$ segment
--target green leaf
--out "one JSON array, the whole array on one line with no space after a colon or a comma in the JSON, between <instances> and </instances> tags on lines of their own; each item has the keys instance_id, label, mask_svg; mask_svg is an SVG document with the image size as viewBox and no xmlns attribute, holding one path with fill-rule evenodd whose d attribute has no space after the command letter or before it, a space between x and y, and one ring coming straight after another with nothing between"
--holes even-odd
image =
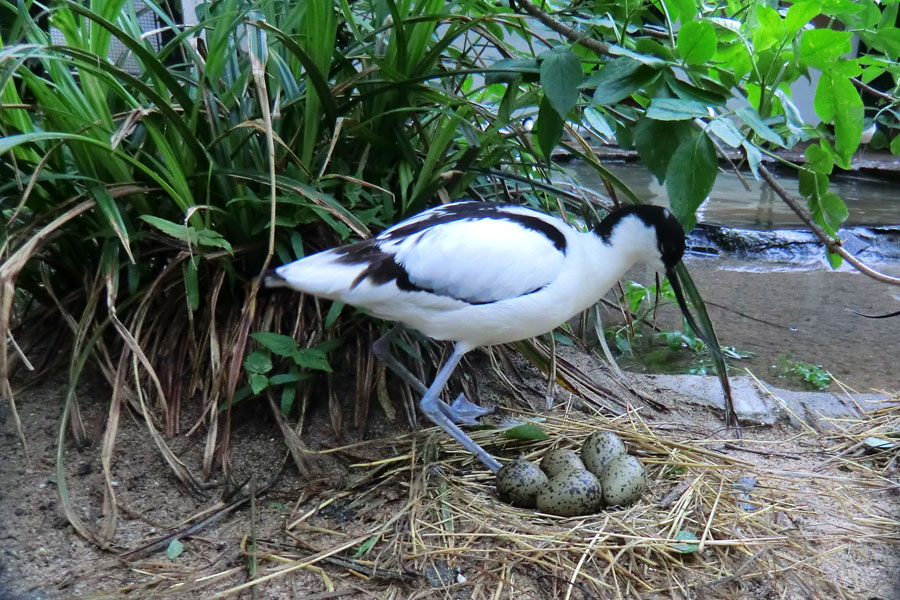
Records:
<instances>
[{"instance_id":1,"label":"green leaf","mask_svg":"<svg viewBox=\"0 0 900 600\"><path fill-rule=\"evenodd\" d=\"M681 143L690 137L695 128L689 121L666 122L643 117L637 123L634 128L634 144L643 163L656 177L660 184L664 182L669 161Z\"/></svg>"},{"instance_id":2,"label":"green leaf","mask_svg":"<svg viewBox=\"0 0 900 600\"><path fill-rule=\"evenodd\" d=\"M887 57L894 61L896 61L900 55L900 28L894 27L881 28L876 32L873 46L884 52Z\"/></svg>"},{"instance_id":3,"label":"green leaf","mask_svg":"<svg viewBox=\"0 0 900 600\"><path fill-rule=\"evenodd\" d=\"M829 15L843 15L845 16L854 14L863 10L863 6L856 0L820 0L820 5L822 14ZM890 0L884 5L896 4L895 0Z\"/></svg>"},{"instance_id":4,"label":"green leaf","mask_svg":"<svg viewBox=\"0 0 900 600\"><path fill-rule=\"evenodd\" d=\"M296 386L287 385L289 386L283 386L280 404L280 410L283 416L287 416L289 415L295 400L297 390Z\"/></svg>"},{"instance_id":5,"label":"green leaf","mask_svg":"<svg viewBox=\"0 0 900 600\"><path fill-rule=\"evenodd\" d=\"M756 15L755 13L757 27L751 27L752 34L753 48L757 54L774 46L781 43L785 38L785 25L778 12L772 8L762 3L756 4Z\"/></svg>"},{"instance_id":6,"label":"green leaf","mask_svg":"<svg viewBox=\"0 0 900 600\"><path fill-rule=\"evenodd\" d=\"M574 343L572 339L568 336L558 331L554 330L552 333L554 340L558 343L564 346L572 346Z\"/></svg>"},{"instance_id":7,"label":"green leaf","mask_svg":"<svg viewBox=\"0 0 900 600\"><path fill-rule=\"evenodd\" d=\"M259 373L252 373L249 377L250 386L253 394L258 394L267 388L269 384L269 380L267 376L263 374Z\"/></svg>"},{"instance_id":8,"label":"green leaf","mask_svg":"<svg viewBox=\"0 0 900 600\"><path fill-rule=\"evenodd\" d=\"M710 80L697 77L697 84L707 85L707 88L698 87L680 80L670 73L666 74L666 84L678 98L689 100L694 100L706 105L715 106L724 106L731 96L719 82L712 83Z\"/></svg>"},{"instance_id":9,"label":"green leaf","mask_svg":"<svg viewBox=\"0 0 900 600\"><path fill-rule=\"evenodd\" d=\"M104 186L92 186L91 191L93 196L101 213L105 216L110 226L120 240L131 262L135 262L132 253L130 245L130 240L127 229L115 200Z\"/></svg>"},{"instance_id":10,"label":"green leaf","mask_svg":"<svg viewBox=\"0 0 900 600\"><path fill-rule=\"evenodd\" d=\"M839 166L845 169L850 169L850 161L859 144L863 128L864 106L857 89L848 78L826 71L821 76L817 87L814 102L815 111L824 122L834 122L835 134L835 150L839 159Z\"/></svg>"},{"instance_id":11,"label":"green leaf","mask_svg":"<svg viewBox=\"0 0 900 600\"><path fill-rule=\"evenodd\" d=\"M829 183L828 176L808 169L802 168L798 170L798 177L799 191L801 195L808 198L820 196L828 191Z\"/></svg>"},{"instance_id":12,"label":"green leaf","mask_svg":"<svg viewBox=\"0 0 900 600\"><path fill-rule=\"evenodd\" d=\"M790 97L782 88L775 90L774 95L782 107L786 121L790 128L800 129L806 124L799 110Z\"/></svg>"},{"instance_id":13,"label":"green leaf","mask_svg":"<svg viewBox=\"0 0 900 600\"><path fill-rule=\"evenodd\" d=\"M616 141L620 148L629 149L633 146L634 138L634 132L632 127L617 121L616 124Z\"/></svg>"},{"instance_id":14,"label":"green leaf","mask_svg":"<svg viewBox=\"0 0 900 600\"><path fill-rule=\"evenodd\" d=\"M815 0L808 0L793 4L789 8L785 17L785 25L787 36L793 36L816 16L820 13L819 2Z\"/></svg>"},{"instance_id":15,"label":"green leaf","mask_svg":"<svg viewBox=\"0 0 900 600\"><path fill-rule=\"evenodd\" d=\"M540 79L545 96L561 119L565 120L569 112L576 103L579 95L578 86L582 83L584 76L579 58L569 49L565 47L557 47L541 55Z\"/></svg>"},{"instance_id":16,"label":"green leaf","mask_svg":"<svg viewBox=\"0 0 900 600\"><path fill-rule=\"evenodd\" d=\"M257 332L249 334L253 339L272 352L277 355L286 357L291 356L297 347L297 342L292 337L285 335L268 332Z\"/></svg>"},{"instance_id":17,"label":"green leaf","mask_svg":"<svg viewBox=\"0 0 900 600\"><path fill-rule=\"evenodd\" d=\"M679 18L684 22L688 22L693 20L697 13L697 5L695 0L663 0L669 11L671 19L673 22Z\"/></svg>"},{"instance_id":18,"label":"green leaf","mask_svg":"<svg viewBox=\"0 0 900 600\"><path fill-rule=\"evenodd\" d=\"M166 553L168 558L173 561L179 556L183 553L184 549L183 544L177 539L173 539L168 545Z\"/></svg>"},{"instance_id":19,"label":"green leaf","mask_svg":"<svg viewBox=\"0 0 900 600\"><path fill-rule=\"evenodd\" d=\"M820 204L826 222L836 231L842 223L846 221L849 216L849 212L842 198L833 192L827 192L821 195L821 200Z\"/></svg>"},{"instance_id":20,"label":"green leaf","mask_svg":"<svg viewBox=\"0 0 900 600\"><path fill-rule=\"evenodd\" d=\"M330 329L340 315L345 305L343 302L337 301L333 301L331 306L326 316L324 323L324 329Z\"/></svg>"},{"instance_id":21,"label":"green leaf","mask_svg":"<svg viewBox=\"0 0 900 600\"><path fill-rule=\"evenodd\" d=\"M505 59L496 62L488 66L489 71L486 71L484 76L486 85L491 85L499 83L511 83L516 82L523 78L526 81L535 81L539 78L541 71L541 67L539 61L535 59Z\"/></svg>"},{"instance_id":22,"label":"green leaf","mask_svg":"<svg viewBox=\"0 0 900 600\"><path fill-rule=\"evenodd\" d=\"M681 530L676 534L675 539L680 541L689 542L697 542L695 543L674 544L673 548L680 553L685 554L689 554L697 551L699 547L699 540L693 533L683 530Z\"/></svg>"},{"instance_id":23,"label":"green leaf","mask_svg":"<svg viewBox=\"0 0 900 600\"><path fill-rule=\"evenodd\" d=\"M317 348L306 348L304 349L299 349L293 352L292 357L295 363L300 367L315 370L319 370L331 373L332 371L325 352Z\"/></svg>"},{"instance_id":24,"label":"green leaf","mask_svg":"<svg viewBox=\"0 0 900 600\"><path fill-rule=\"evenodd\" d=\"M192 312L195 312L199 307L200 296L199 293L198 272L197 263L199 259L195 256L189 259L186 263L184 275L185 288L189 307Z\"/></svg>"},{"instance_id":25,"label":"green leaf","mask_svg":"<svg viewBox=\"0 0 900 600\"><path fill-rule=\"evenodd\" d=\"M611 140L615 137L615 133L605 118L598 110L592 107L585 107L583 111L583 123L600 135L605 138Z\"/></svg>"},{"instance_id":26,"label":"green leaf","mask_svg":"<svg viewBox=\"0 0 900 600\"><path fill-rule=\"evenodd\" d=\"M862 3L864 6L863 14L859 15L859 21L857 27L863 29L876 29L881 17L881 11L874 0L863 0Z\"/></svg>"},{"instance_id":27,"label":"green leaf","mask_svg":"<svg viewBox=\"0 0 900 600\"><path fill-rule=\"evenodd\" d=\"M881 14L877 27L879 29L895 25L898 17L898 2L891 0L891 1L883 3Z\"/></svg>"},{"instance_id":28,"label":"green leaf","mask_svg":"<svg viewBox=\"0 0 900 600\"><path fill-rule=\"evenodd\" d=\"M254 374L263 374L267 373L273 368L273 364L269 355L262 351L257 350L249 354L245 357L243 365L245 370L249 373Z\"/></svg>"},{"instance_id":29,"label":"green leaf","mask_svg":"<svg viewBox=\"0 0 900 600\"><path fill-rule=\"evenodd\" d=\"M763 156L758 147L747 140L745 140L742 144L750 168L756 179L760 180L759 167L761 165Z\"/></svg>"},{"instance_id":30,"label":"green leaf","mask_svg":"<svg viewBox=\"0 0 900 600\"><path fill-rule=\"evenodd\" d=\"M325 340L313 347L315 348L327 354L327 353L337 349L341 347L345 339L338 337Z\"/></svg>"},{"instance_id":31,"label":"green leaf","mask_svg":"<svg viewBox=\"0 0 900 600\"><path fill-rule=\"evenodd\" d=\"M609 53L612 55L622 57L628 57L640 62L645 65L656 69L660 69L667 66L664 60L635 51L612 43L609 47Z\"/></svg>"},{"instance_id":32,"label":"green leaf","mask_svg":"<svg viewBox=\"0 0 900 600\"><path fill-rule=\"evenodd\" d=\"M617 103L647 85L657 77L658 71L629 57L621 57L612 61L593 73L581 84L582 88L596 87L591 103L592 106L601 105L605 106Z\"/></svg>"},{"instance_id":33,"label":"green leaf","mask_svg":"<svg viewBox=\"0 0 900 600\"><path fill-rule=\"evenodd\" d=\"M701 117L711 117L707 104L691 100L685 100L677 98L654 98L651 103L646 113L647 117L655 120L664 121L671 121L686 120Z\"/></svg>"},{"instance_id":34,"label":"green leaf","mask_svg":"<svg viewBox=\"0 0 900 600\"><path fill-rule=\"evenodd\" d=\"M541 427L531 423L515 426L504 431L504 437L510 439L532 440L539 441L549 439L549 437Z\"/></svg>"},{"instance_id":35,"label":"green leaf","mask_svg":"<svg viewBox=\"0 0 900 600\"><path fill-rule=\"evenodd\" d=\"M842 265L843 261L843 257L840 255L829 251L825 253L831 267L836 270Z\"/></svg>"},{"instance_id":36,"label":"green leaf","mask_svg":"<svg viewBox=\"0 0 900 600\"><path fill-rule=\"evenodd\" d=\"M375 545L382 535L377 534L372 536L360 545L353 557L357 559L362 557L366 555Z\"/></svg>"},{"instance_id":37,"label":"green leaf","mask_svg":"<svg viewBox=\"0 0 900 600\"><path fill-rule=\"evenodd\" d=\"M752 129L752 131L768 142L784 147L784 142L781 136L765 123L753 106L747 106L736 109L735 113Z\"/></svg>"},{"instance_id":38,"label":"green leaf","mask_svg":"<svg viewBox=\"0 0 900 600\"><path fill-rule=\"evenodd\" d=\"M890 152L896 156L900 156L900 135L896 135L892 140L890 144Z\"/></svg>"},{"instance_id":39,"label":"green leaf","mask_svg":"<svg viewBox=\"0 0 900 600\"><path fill-rule=\"evenodd\" d=\"M564 121L550 104L546 95L542 100L540 106L537 120L534 127L540 152L549 160L556 145L561 138L564 126Z\"/></svg>"},{"instance_id":40,"label":"green leaf","mask_svg":"<svg viewBox=\"0 0 900 600\"><path fill-rule=\"evenodd\" d=\"M864 83L868 84L881 75L886 72L885 68L878 66L871 66L864 69L859 79Z\"/></svg>"},{"instance_id":41,"label":"green leaf","mask_svg":"<svg viewBox=\"0 0 900 600\"><path fill-rule=\"evenodd\" d=\"M687 231L691 230L696 222L695 212L711 190L716 178L718 165L714 146L705 133L700 132L681 142L669 163L666 176L666 186L672 211Z\"/></svg>"},{"instance_id":42,"label":"green leaf","mask_svg":"<svg viewBox=\"0 0 900 600\"><path fill-rule=\"evenodd\" d=\"M293 252L296 259L302 258L304 255L303 243L301 234L295 230L290 231L290 238L291 248Z\"/></svg>"},{"instance_id":43,"label":"green leaf","mask_svg":"<svg viewBox=\"0 0 900 600\"><path fill-rule=\"evenodd\" d=\"M188 225L175 223L152 215L141 215L140 218L148 224L154 227L169 236L191 245L197 246L201 245L225 248L229 253L233 253L230 243L221 236L218 232L208 229L203 229L199 230L192 226Z\"/></svg>"},{"instance_id":44,"label":"green leaf","mask_svg":"<svg viewBox=\"0 0 900 600\"><path fill-rule=\"evenodd\" d=\"M833 170L833 160L831 154L819 146L808 146L804 153L809 168L818 173L825 175L831 174Z\"/></svg>"},{"instance_id":45,"label":"green leaf","mask_svg":"<svg viewBox=\"0 0 900 600\"><path fill-rule=\"evenodd\" d=\"M729 117L719 117L709 122L708 129L726 144L734 148L739 148L745 139L745 137Z\"/></svg>"},{"instance_id":46,"label":"green leaf","mask_svg":"<svg viewBox=\"0 0 900 600\"><path fill-rule=\"evenodd\" d=\"M812 67L824 70L831 68L837 61L841 60L841 55L851 51L851 32L837 31L829 29L811 29L803 32L800 45L800 50L797 58L800 65L804 67Z\"/></svg>"},{"instance_id":47,"label":"green leaf","mask_svg":"<svg viewBox=\"0 0 900 600\"><path fill-rule=\"evenodd\" d=\"M836 194L832 192L827 192L817 196L813 196L808 199L808 205L813 219L831 235L836 236L841 224L847 219L849 213L842 199Z\"/></svg>"},{"instance_id":48,"label":"green leaf","mask_svg":"<svg viewBox=\"0 0 900 600\"><path fill-rule=\"evenodd\" d=\"M312 374L299 372L296 368L292 366L293 372L287 373L282 373L269 377L269 381L270 385L281 385L309 379Z\"/></svg>"},{"instance_id":49,"label":"green leaf","mask_svg":"<svg viewBox=\"0 0 900 600\"><path fill-rule=\"evenodd\" d=\"M700 20L693 20L683 24L678 32L677 43L677 51L686 64L697 65L702 64L708 61L714 56L716 51L717 37L713 25L708 22Z\"/></svg>"}]
</instances>

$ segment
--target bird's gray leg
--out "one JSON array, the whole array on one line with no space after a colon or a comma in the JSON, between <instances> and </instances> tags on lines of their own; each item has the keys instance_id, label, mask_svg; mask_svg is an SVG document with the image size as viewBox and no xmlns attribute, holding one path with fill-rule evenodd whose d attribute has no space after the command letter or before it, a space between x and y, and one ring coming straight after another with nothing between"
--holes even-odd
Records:
<instances>
[{"instance_id":1,"label":"bird's gray leg","mask_svg":"<svg viewBox=\"0 0 900 600\"><path fill-rule=\"evenodd\" d=\"M402 330L402 325L398 323L384 335L374 342L373 349L374 355L399 376L417 392L424 395L429 389L396 358L390 352L391 341ZM455 423L473 425L478 424L477 418L492 413L493 409L481 407L469 401L464 394L461 394L449 405L441 401L439 405L444 414Z\"/></svg>"},{"instance_id":2,"label":"bird's gray leg","mask_svg":"<svg viewBox=\"0 0 900 600\"><path fill-rule=\"evenodd\" d=\"M397 359L390 352L390 348L392 340L402 330L402 325L398 323L391 328L388 332L373 343L373 351L376 357L388 366L393 372L399 376L413 389L419 393L424 395L429 389Z\"/></svg>"},{"instance_id":3,"label":"bird's gray leg","mask_svg":"<svg viewBox=\"0 0 900 600\"><path fill-rule=\"evenodd\" d=\"M453 410L438 397L461 358L471 348L459 342L455 347L453 352L439 372L421 400L420 407L423 413L434 423L440 427L464 447L475 455L486 466L495 473L500 469L501 465L498 461L461 430L451 419L447 412Z\"/></svg>"}]
</instances>

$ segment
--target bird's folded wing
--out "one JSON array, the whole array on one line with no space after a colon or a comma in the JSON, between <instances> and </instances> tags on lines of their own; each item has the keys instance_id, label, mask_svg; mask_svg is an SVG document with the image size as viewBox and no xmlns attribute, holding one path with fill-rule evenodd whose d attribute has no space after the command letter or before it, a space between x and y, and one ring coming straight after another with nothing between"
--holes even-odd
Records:
<instances>
[{"instance_id":1,"label":"bird's folded wing","mask_svg":"<svg viewBox=\"0 0 900 600\"><path fill-rule=\"evenodd\" d=\"M440 223L399 239L383 239L376 243L381 250L394 255L394 261L405 270L411 283L421 289L474 304L489 303L512 298L538 291L554 280L560 272L565 255L545 233L511 220L489 218L485 219L459 220Z\"/></svg>"}]
</instances>

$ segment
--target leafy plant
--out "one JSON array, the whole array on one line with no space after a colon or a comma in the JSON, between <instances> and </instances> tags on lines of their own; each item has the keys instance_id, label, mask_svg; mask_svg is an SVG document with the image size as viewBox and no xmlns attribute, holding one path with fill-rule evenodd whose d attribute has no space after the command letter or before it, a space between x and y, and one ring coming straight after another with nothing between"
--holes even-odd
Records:
<instances>
[{"instance_id":1,"label":"leafy plant","mask_svg":"<svg viewBox=\"0 0 900 600\"><path fill-rule=\"evenodd\" d=\"M791 378L801 383L809 389L820 391L828 387L833 380L832 376L820 365L814 365L800 361L791 359L788 355L783 355L779 357L779 364L781 376Z\"/></svg>"},{"instance_id":2,"label":"leafy plant","mask_svg":"<svg viewBox=\"0 0 900 600\"><path fill-rule=\"evenodd\" d=\"M605 334L610 337L617 350L623 355L653 369L675 370L691 374L705 375L714 372L717 367L708 350L706 343L683 320L681 330L656 327L656 313L663 304L676 304L675 295L667 279L660 285L645 286L633 281L626 281L620 303L629 309L632 318L626 325L605 328ZM722 346L721 351L727 357L736 360L752 357L755 353L739 350L732 346Z\"/></svg>"},{"instance_id":3,"label":"leafy plant","mask_svg":"<svg viewBox=\"0 0 900 600\"><path fill-rule=\"evenodd\" d=\"M296 384L310 378L315 371L331 373L332 369L327 357L327 353L342 346L343 340L339 338L333 338L311 347L301 347L293 337L269 332L251 333L251 337L261 345L262 349L252 351L244 360L243 366L247 375L248 385L237 390L231 403L237 403L253 394L259 394L270 387L283 386L280 405L282 414L288 416L293 406L297 389ZM287 371L274 375L268 375L274 369L273 356L289 359Z\"/></svg>"}]
</instances>

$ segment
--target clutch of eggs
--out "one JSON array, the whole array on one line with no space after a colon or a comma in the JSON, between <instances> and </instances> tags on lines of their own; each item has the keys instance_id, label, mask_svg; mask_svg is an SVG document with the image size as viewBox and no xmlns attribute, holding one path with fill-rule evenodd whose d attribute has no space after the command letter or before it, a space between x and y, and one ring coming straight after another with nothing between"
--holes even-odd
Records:
<instances>
[{"instance_id":1,"label":"clutch of eggs","mask_svg":"<svg viewBox=\"0 0 900 600\"><path fill-rule=\"evenodd\" d=\"M501 500L523 508L536 508L542 512L563 516L574 516L596 513L602 506L627 505L640 497L647 485L645 472L642 464L636 457L628 455L621 439L611 432L595 432L585 440L578 455L573 450L557 449L548 451L538 467L521 457L505 465L496 474L496 484Z\"/></svg>"}]
</instances>

